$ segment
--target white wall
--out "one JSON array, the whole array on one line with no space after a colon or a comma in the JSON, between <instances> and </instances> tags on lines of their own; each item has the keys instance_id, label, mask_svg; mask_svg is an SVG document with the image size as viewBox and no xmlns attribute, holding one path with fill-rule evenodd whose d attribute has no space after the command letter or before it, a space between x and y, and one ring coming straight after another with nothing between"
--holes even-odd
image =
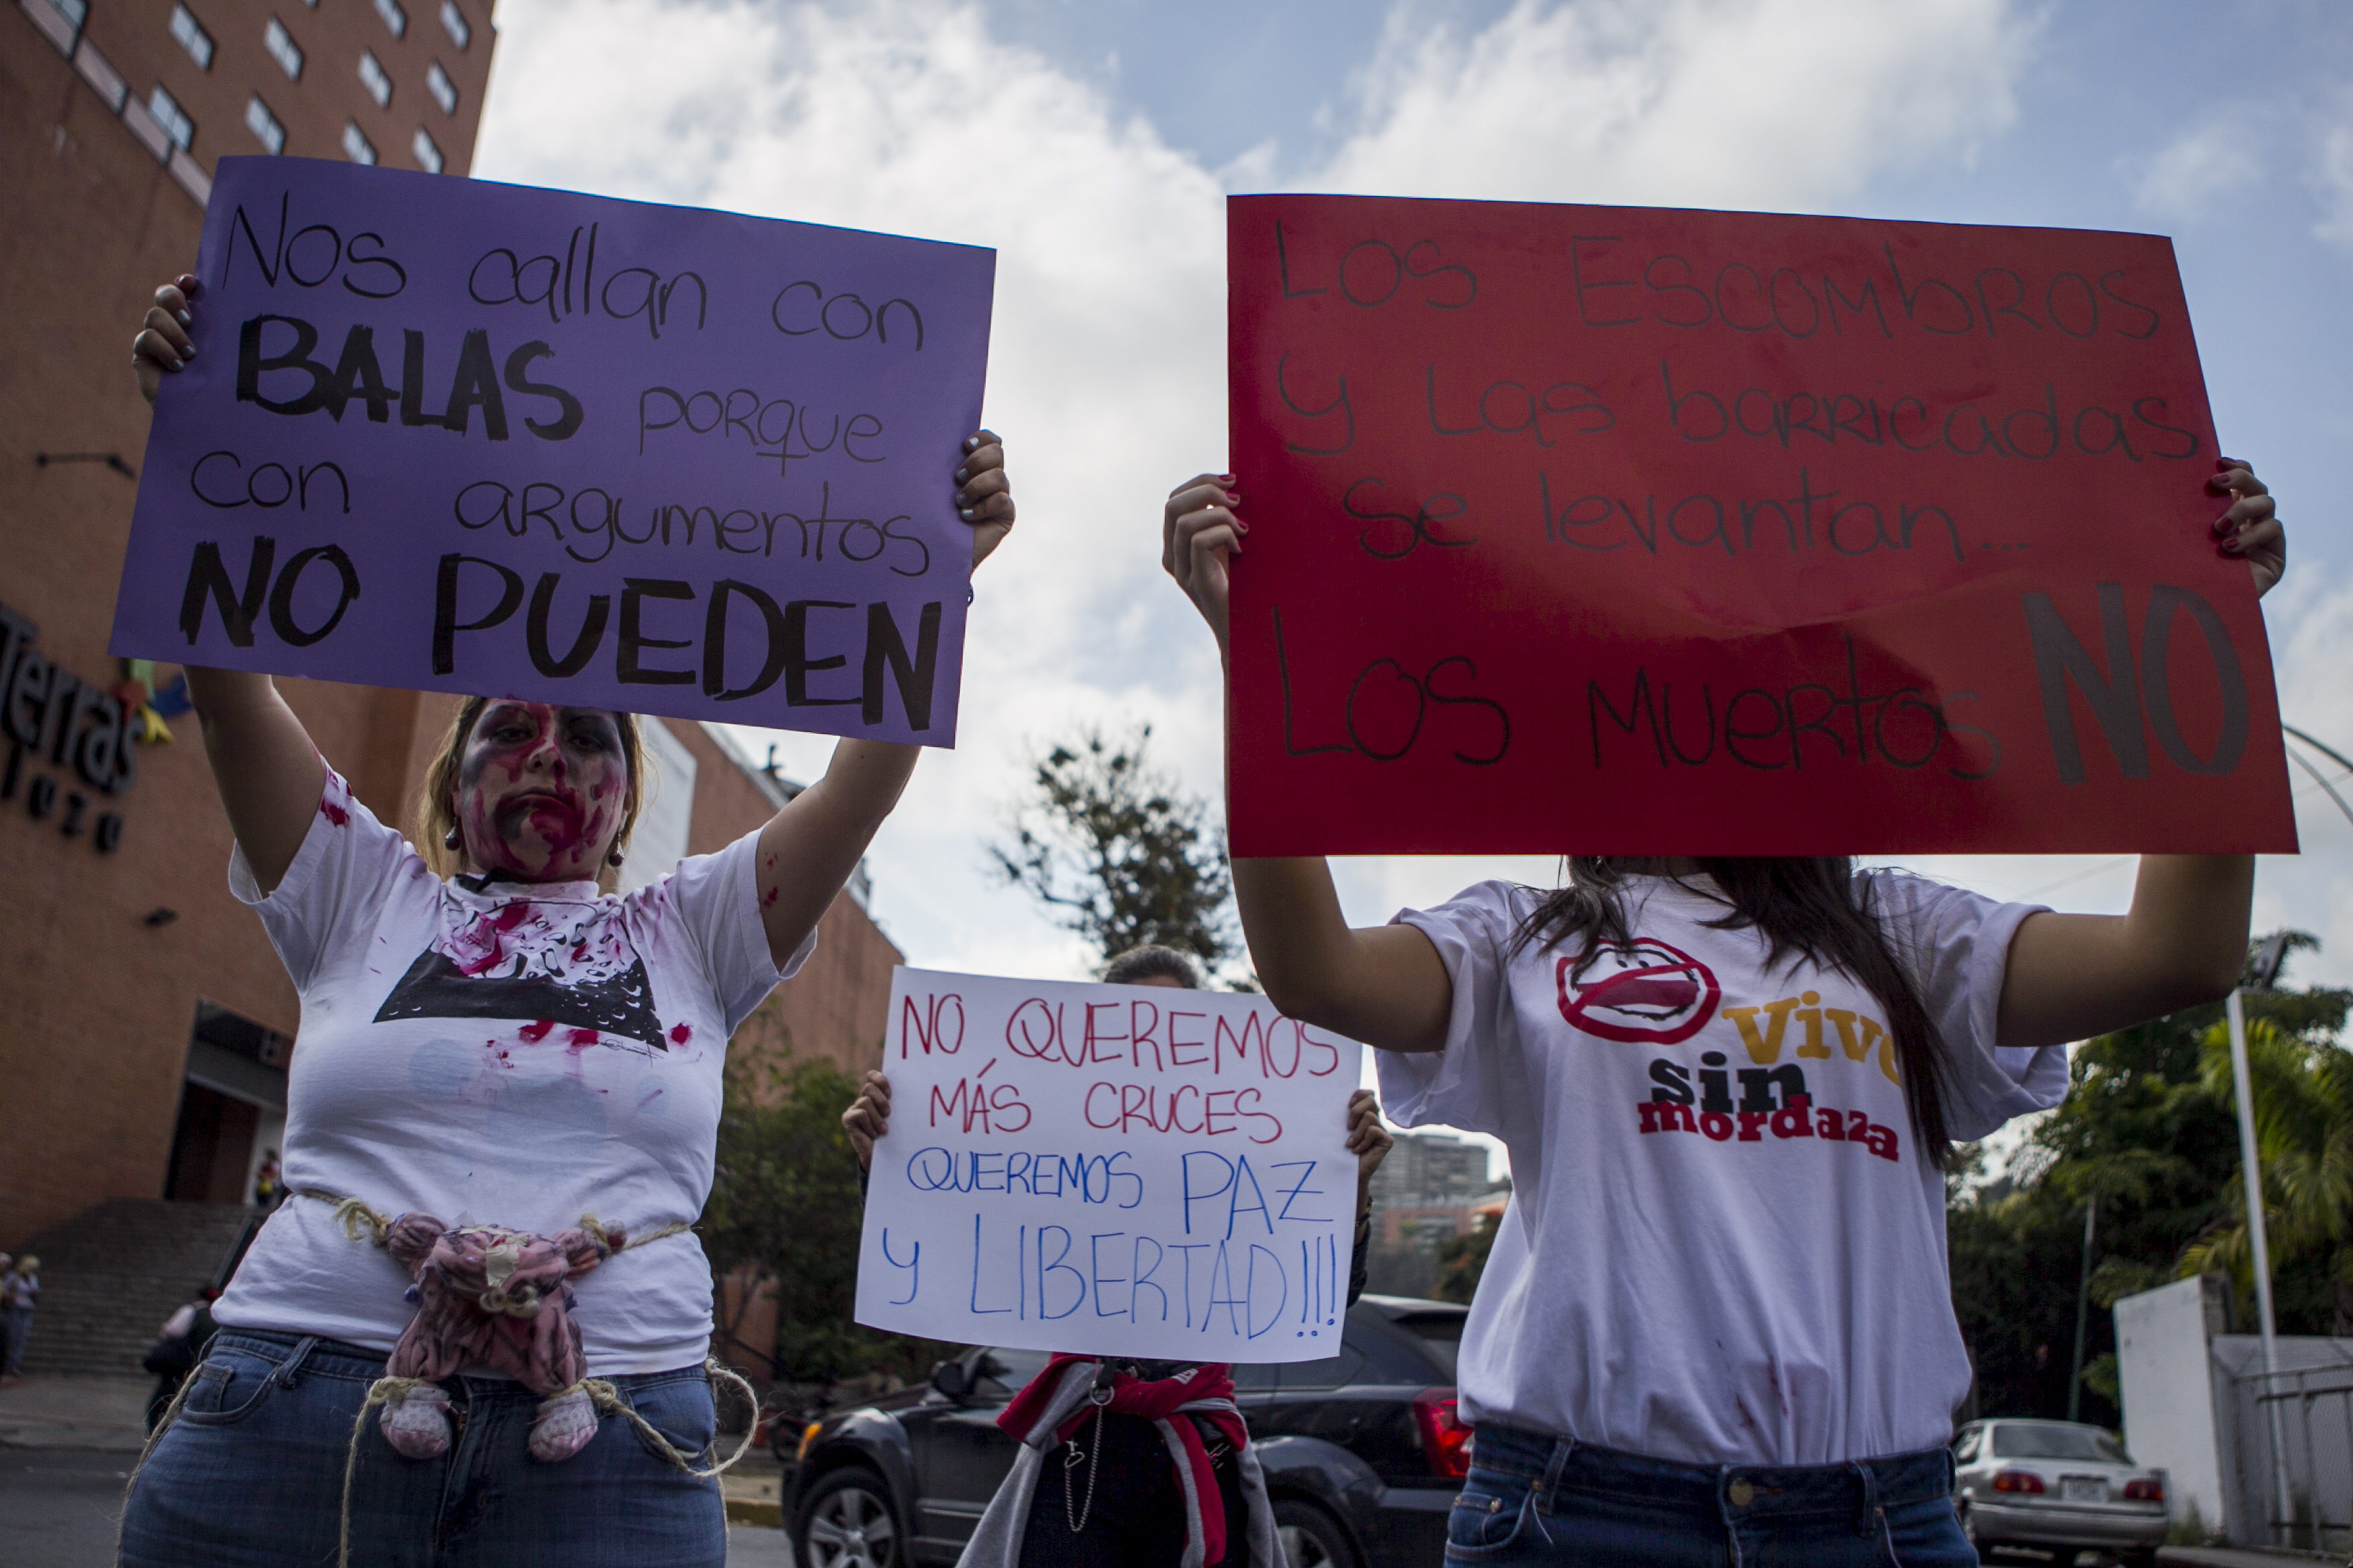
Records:
<instances>
[{"instance_id":1,"label":"white wall","mask_svg":"<svg viewBox=\"0 0 2353 1568\"><path fill-rule=\"evenodd\" d=\"M2209 1531L2223 1529L2225 1519L2223 1478L2209 1345L2210 1330L2206 1281L2190 1278L2116 1301L2114 1310L2120 1390L2126 1445L2136 1461L2166 1469L2168 1510L2176 1520L2185 1517L2193 1502Z\"/></svg>"},{"instance_id":2,"label":"white wall","mask_svg":"<svg viewBox=\"0 0 2353 1568\"><path fill-rule=\"evenodd\" d=\"M666 876L687 853L698 763L692 753L656 717L639 716L641 762L653 787L644 801L619 872L618 891L626 894Z\"/></svg>"}]
</instances>

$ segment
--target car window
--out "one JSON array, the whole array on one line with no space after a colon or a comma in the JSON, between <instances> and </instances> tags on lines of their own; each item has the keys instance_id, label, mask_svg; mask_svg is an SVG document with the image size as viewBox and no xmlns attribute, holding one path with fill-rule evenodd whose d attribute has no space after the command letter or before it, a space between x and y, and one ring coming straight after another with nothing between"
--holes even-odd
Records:
<instances>
[{"instance_id":1,"label":"car window","mask_svg":"<svg viewBox=\"0 0 2353 1568\"><path fill-rule=\"evenodd\" d=\"M1460 1345L1467 1312L1426 1312L1408 1314L1394 1320L1397 1326L1412 1333L1442 1367L1447 1377L1451 1378L1456 1375Z\"/></svg>"},{"instance_id":2,"label":"car window","mask_svg":"<svg viewBox=\"0 0 2353 1568\"><path fill-rule=\"evenodd\" d=\"M2040 1458L2125 1464L2132 1463L2123 1446L2105 1431L2093 1426L2054 1422L2004 1422L1992 1428L1993 1456L2007 1458Z\"/></svg>"},{"instance_id":3,"label":"car window","mask_svg":"<svg viewBox=\"0 0 2353 1568\"><path fill-rule=\"evenodd\" d=\"M1339 1355L1314 1361L1282 1365L1280 1387L1285 1392L1336 1388L1351 1382L1365 1364L1365 1355L1352 1347L1344 1346Z\"/></svg>"},{"instance_id":4,"label":"car window","mask_svg":"<svg viewBox=\"0 0 2353 1568\"><path fill-rule=\"evenodd\" d=\"M976 1393L1009 1395L1026 1384L1045 1368L1050 1359L1050 1352L998 1348L987 1350L976 1368Z\"/></svg>"},{"instance_id":5,"label":"car window","mask_svg":"<svg viewBox=\"0 0 2353 1568\"><path fill-rule=\"evenodd\" d=\"M1972 1429L1963 1433L1957 1442L1955 1447L1955 1458L1957 1463L1966 1464L1973 1460L1976 1456L1983 1436L1982 1429Z\"/></svg>"},{"instance_id":6,"label":"car window","mask_svg":"<svg viewBox=\"0 0 2353 1568\"><path fill-rule=\"evenodd\" d=\"M1231 1368L1231 1376L1237 1393L1269 1392L1277 1386L1280 1366L1276 1363L1234 1363Z\"/></svg>"}]
</instances>

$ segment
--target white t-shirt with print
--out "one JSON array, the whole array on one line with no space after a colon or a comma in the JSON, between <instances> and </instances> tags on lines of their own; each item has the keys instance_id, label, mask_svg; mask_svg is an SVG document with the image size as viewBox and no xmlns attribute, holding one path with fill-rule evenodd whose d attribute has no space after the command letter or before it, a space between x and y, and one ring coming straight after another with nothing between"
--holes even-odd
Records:
<instances>
[{"instance_id":1,"label":"white t-shirt with print","mask_svg":"<svg viewBox=\"0 0 2353 1568\"><path fill-rule=\"evenodd\" d=\"M356 1198L386 1215L426 1213L451 1225L494 1224L553 1236L589 1215L640 1234L699 1215L712 1184L725 1047L733 1027L807 958L814 935L781 973L772 960L757 905L754 833L623 899L601 894L593 882L469 887L441 880L331 772L319 812L283 880L265 898L239 851L231 860L231 890L258 911L301 996L301 1024L290 1068L283 1168L288 1190ZM347 1237L329 1203L292 1195L270 1215L213 1314L222 1326L319 1335L388 1352L414 1314L406 1277L382 1248ZM683 1232L617 1255L574 1283L589 1374L649 1373L698 1364L708 1352L712 1282L698 1240Z\"/></svg>"},{"instance_id":2,"label":"white t-shirt with print","mask_svg":"<svg viewBox=\"0 0 2353 1568\"><path fill-rule=\"evenodd\" d=\"M1728 906L1666 878L1630 878L1623 890L1630 948L1606 948L1579 973L1577 942L1513 949L1515 933L1540 897L1502 882L1482 883L1439 908L1398 916L1430 937L1454 984L1448 1041L1437 1054L1377 1053L1384 1103L1400 1124L1442 1123L1497 1136L1509 1147L1514 1186L1467 1322L1458 1372L1464 1415L1683 1462L1818 1465L1941 1446L1971 1377L1949 1299L1943 1180L1914 1140L1883 1007L1860 983L1800 960L1767 973L1761 932L1707 928ZM1862 875L1898 956L1907 963L1952 1063L1945 1112L1951 1137L1974 1141L2021 1113L2055 1104L2067 1087L2065 1050L1995 1047L1995 1017L2011 935L2035 907L2001 903L1899 872Z\"/></svg>"}]
</instances>

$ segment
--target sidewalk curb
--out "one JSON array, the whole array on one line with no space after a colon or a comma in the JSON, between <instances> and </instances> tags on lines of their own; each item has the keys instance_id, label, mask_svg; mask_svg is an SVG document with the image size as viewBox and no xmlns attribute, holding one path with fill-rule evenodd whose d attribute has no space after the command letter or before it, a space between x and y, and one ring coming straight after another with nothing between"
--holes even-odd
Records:
<instances>
[{"instance_id":1,"label":"sidewalk curb","mask_svg":"<svg viewBox=\"0 0 2353 1568\"><path fill-rule=\"evenodd\" d=\"M730 1498L725 1502L726 1518L730 1523L758 1525L782 1530L783 1526L781 1502L771 1500Z\"/></svg>"}]
</instances>

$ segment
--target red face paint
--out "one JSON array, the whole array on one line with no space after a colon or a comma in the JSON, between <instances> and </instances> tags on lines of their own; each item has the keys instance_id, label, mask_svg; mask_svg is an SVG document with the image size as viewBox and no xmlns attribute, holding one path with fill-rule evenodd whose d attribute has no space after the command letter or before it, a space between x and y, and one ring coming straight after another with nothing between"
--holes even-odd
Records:
<instances>
[{"instance_id":1,"label":"red face paint","mask_svg":"<svg viewBox=\"0 0 2353 1568\"><path fill-rule=\"evenodd\" d=\"M469 735L460 762L455 810L467 855L475 868L527 881L593 879L605 863L623 815L630 784L617 722L609 711L501 699L486 704Z\"/></svg>"}]
</instances>

